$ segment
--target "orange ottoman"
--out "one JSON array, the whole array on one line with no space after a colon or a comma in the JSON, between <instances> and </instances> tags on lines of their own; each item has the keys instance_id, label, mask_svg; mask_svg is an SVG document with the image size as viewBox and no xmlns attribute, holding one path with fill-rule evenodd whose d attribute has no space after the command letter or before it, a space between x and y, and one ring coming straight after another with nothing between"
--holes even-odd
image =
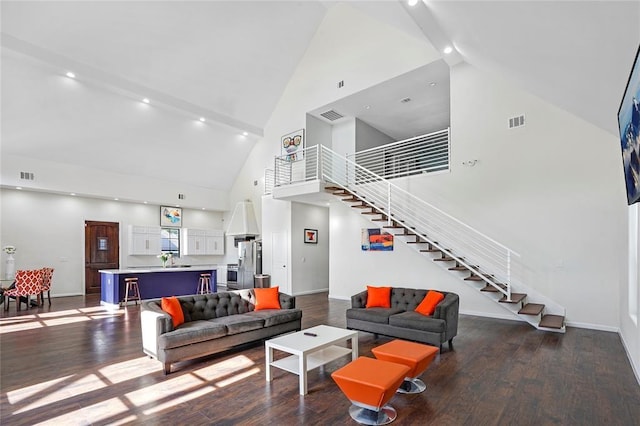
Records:
<instances>
[{"instance_id":1,"label":"orange ottoman","mask_svg":"<svg viewBox=\"0 0 640 426\"><path fill-rule=\"evenodd\" d=\"M430 346L402 340L395 340L372 349L374 355L377 359L387 361L404 365L410 368L409 372L403 383L398 390L399 393L418 393L423 392L426 388L426 384L416 377L423 373L435 357L439 350L437 347Z\"/></svg>"},{"instance_id":2,"label":"orange ottoman","mask_svg":"<svg viewBox=\"0 0 640 426\"><path fill-rule=\"evenodd\" d=\"M349 413L353 419L359 423L369 425L383 425L392 422L397 416L396 410L392 407L385 404L391 399L409 371L408 367L403 365L366 357L360 357L331 374L334 380L345 395L353 404L349 409Z\"/></svg>"}]
</instances>

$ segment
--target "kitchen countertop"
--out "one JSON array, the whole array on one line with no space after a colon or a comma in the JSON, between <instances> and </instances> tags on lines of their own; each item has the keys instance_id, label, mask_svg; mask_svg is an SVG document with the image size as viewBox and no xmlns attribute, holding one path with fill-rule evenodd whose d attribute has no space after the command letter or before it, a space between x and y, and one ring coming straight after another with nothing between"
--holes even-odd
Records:
<instances>
[{"instance_id":1,"label":"kitchen countertop","mask_svg":"<svg viewBox=\"0 0 640 426\"><path fill-rule=\"evenodd\" d=\"M99 270L100 273L115 274L129 274L152 273L160 272L165 273L191 271L210 271L216 269L222 265L197 265L185 266L175 265L177 266L164 268L160 267L138 267L126 269L107 269Z\"/></svg>"}]
</instances>

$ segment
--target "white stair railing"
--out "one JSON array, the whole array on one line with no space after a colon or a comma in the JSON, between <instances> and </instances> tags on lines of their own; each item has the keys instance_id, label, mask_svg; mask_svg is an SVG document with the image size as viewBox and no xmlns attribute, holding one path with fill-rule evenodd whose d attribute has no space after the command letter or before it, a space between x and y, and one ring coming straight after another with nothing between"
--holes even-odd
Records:
<instances>
[{"instance_id":1,"label":"white stair railing","mask_svg":"<svg viewBox=\"0 0 640 426\"><path fill-rule=\"evenodd\" d=\"M317 145L303 150L302 160L293 162L286 160L286 156L275 157L275 187L317 179L324 180L355 194L373 209L386 216L389 225L396 224L410 231L426 243L430 243L478 276L505 296L506 300L511 301L512 284L515 280L522 282L518 276L520 255L502 244L427 202L418 198L373 172L322 145Z\"/></svg>"},{"instance_id":2,"label":"white stair railing","mask_svg":"<svg viewBox=\"0 0 640 426\"><path fill-rule=\"evenodd\" d=\"M449 169L450 135L449 128L439 131L356 152L357 153L347 155L348 159L376 174L387 179L425 173L445 171Z\"/></svg>"}]
</instances>

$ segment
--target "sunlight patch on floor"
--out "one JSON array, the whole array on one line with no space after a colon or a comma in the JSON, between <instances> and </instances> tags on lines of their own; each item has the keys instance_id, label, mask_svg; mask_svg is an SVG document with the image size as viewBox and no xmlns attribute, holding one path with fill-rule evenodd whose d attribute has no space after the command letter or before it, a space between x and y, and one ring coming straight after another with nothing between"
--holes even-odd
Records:
<instances>
[{"instance_id":1,"label":"sunlight patch on floor","mask_svg":"<svg viewBox=\"0 0 640 426\"><path fill-rule=\"evenodd\" d=\"M194 388L201 387L207 383L189 374L185 374L137 390L124 395L134 406L139 407L149 404L153 404L164 399L173 401L176 393L186 392Z\"/></svg>"},{"instance_id":2,"label":"sunlight patch on floor","mask_svg":"<svg viewBox=\"0 0 640 426\"><path fill-rule=\"evenodd\" d=\"M255 362L243 355L239 355L234 357L196 370L192 373L206 381L213 381L228 376L232 375L240 371L255 365Z\"/></svg>"},{"instance_id":3,"label":"sunlight patch on floor","mask_svg":"<svg viewBox=\"0 0 640 426\"><path fill-rule=\"evenodd\" d=\"M98 370L98 372L112 384L116 384L149 374L152 374L158 371L158 363L154 360L150 360L147 356L109 365Z\"/></svg>"},{"instance_id":4,"label":"sunlight patch on floor","mask_svg":"<svg viewBox=\"0 0 640 426\"><path fill-rule=\"evenodd\" d=\"M103 308L89 308L85 309L76 309L53 312L48 312L31 315L7 318L0 319L0 334L15 332L38 328L45 326L55 326L107 318L124 315L124 312L111 312L107 311Z\"/></svg>"},{"instance_id":5,"label":"sunlight patch on floor","mask_svg":"<svg viewBox=\"0 0 640 426\"><path fill-rule=\"evenodd\" d=\"M10 404L17 404L24 400L36 395L36 394L47 391L51 387L63 381L70 379L73 375L63 377L45 382L39 383L38 384L7 392L7 399Z\"/></svg>"},{"instance_id":6,"label":"sunlight patch on floor","mask_svg":"<svg viewBox=\"0 0 640 426\"><path fill-rule=\"evenodd\" d=\"M83 377L71 383L65 385L51 392L43 392L42 397L14 412L14 414L19 414L53 403L65 400L65 399L88 393L107 387L107 385L104 381L94 374L91 374Z\"/></svg>"},{"instance_id":7,"label":"sunlight patch on floor","mask_svg":"<svg viewBox=\"0 0 640 426\"><path fill-rule=\"evenodd\" d=\"M111 425L131 423L137 421L137 416L131 415L118 419L111 419L121 414L128 412L128 407L118 398L112 398L89 406L78 409L37 424L40 425L54 425L101 424L104 422Z\"/></svg>"},{"instance_id":8,"label":"sunlight patch on floor","mask_svg":"<svg viewBox=\"0 0 640 426\"><path fill-rule=\"evenodd\" d=\"M244 379L255 374L260 373L260 369L256 367L249 370L245 372L236 374L230 378L217 382L216 385L218 387L224 387Z\"/></svg>"},{"instance_id":9,"label":"sunlight patch on floor","mask_svg":"<svg viewBox=\"0 0 640 426\"><path fill-rule=\"evenodd\" d=\"M153 414L175 406L204 396L216 390L214 386L206 386L204 387L193 391L193 392L175 397L169 398L169 400L163 403L159 404L155 404L150 408L143 411L144 414L147 415Z\"/></svg>"},{"instance_id":10,"label":"sunlight patch on floor","mask_svg":"<svg viewBox=\"0 0 640 426\"><path fill-rule=\"evenodd\" d=\"M33 329L43 327L43 325L38 322L23 322L21 323L16 323L9 325L2 324L0 328L0 334L4 334L8 333L21 331Z\"/></svg>"}]
</instances>

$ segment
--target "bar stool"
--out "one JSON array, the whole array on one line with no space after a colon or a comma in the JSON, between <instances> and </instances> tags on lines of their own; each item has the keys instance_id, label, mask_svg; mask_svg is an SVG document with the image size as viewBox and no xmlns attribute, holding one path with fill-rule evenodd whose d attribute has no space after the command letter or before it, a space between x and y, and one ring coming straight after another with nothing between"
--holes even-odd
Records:
<instances>
[{"instance_id":1,"label":"bar stool","mask_svg":"<svg viewBox=\"0 0 640 426\"><path fill-rule=\"evenodd\" d=\"M197 294L207 294L211 293L210 283L211 275L210 273L202 273L200 275L198 287Z\"/></svg>"},{"instance_id":2,"label":"bar stool","mask_svg":"<svg viewBox=\"0 0 640 426\"><path fill-rule=\"evenodd\" d=\"M138 278L125 278L125 286L126 284L125 292L124 305L126 306L130 298L135 301L136 306L137 305L137 301L141 301L140 290L139 291ZM130 294L131 291L131 296Z\"/></svg>"}]
</instances>

